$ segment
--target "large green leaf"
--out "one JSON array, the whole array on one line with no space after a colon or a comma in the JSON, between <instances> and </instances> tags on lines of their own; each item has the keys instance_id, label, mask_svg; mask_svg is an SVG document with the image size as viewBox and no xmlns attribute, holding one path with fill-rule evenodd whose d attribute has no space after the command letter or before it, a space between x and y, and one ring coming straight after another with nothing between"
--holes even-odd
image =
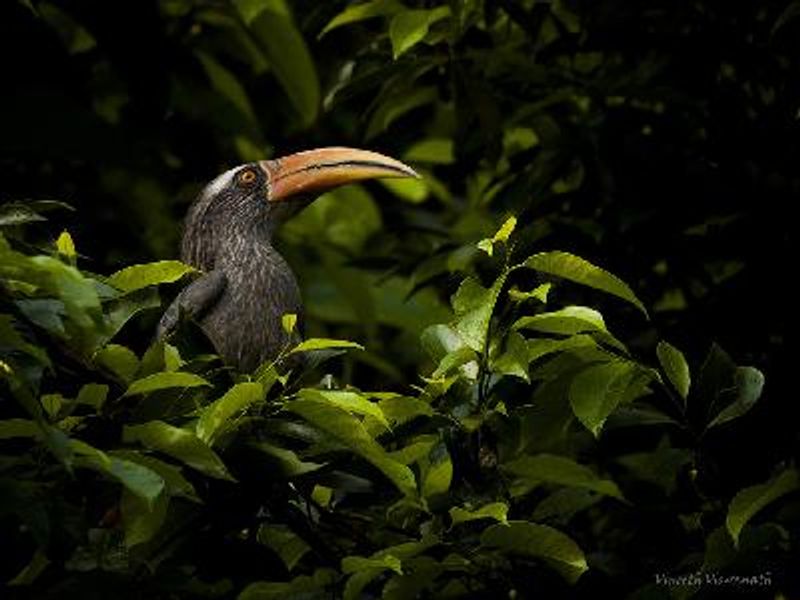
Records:
<instances>
[{"instance_id":1,"label":"large green leaf","mask_svg":"<svg viewBox=\"0 0 800 600\"><path fill-rule=\"evenodd\" d=\"M118 481L134 495L143 501L148 507L152 507L165 488L165 482L162 477L148 467L108 454L81 441L73 439L70 444L76 456L75 465L90 468Z\"/></svg>"},{"instance_id":2,"label":"large green leaf","mask_svg":"<svg viewBox=\"0 0 800 600\"><path fill-rule=\"evenodd\" d=\"M590 469L566 457L548 454L541 454L533 456L524 456L501 465L503 470L514 475L529 484L545 483L582 488L620 499L624 499L618 487L613 481L601 478Z\"/></svg>"},{"instance_id":3,"label":"large green leaf","mask_svg":"<svg viewBox=\"0 0 800 600\"><path fill-rule=\"evenodd\" d=\"M454 326L466 345L479 353L483 352L486 345L492 314L500 292L505 282L506 275L502 274L489 289L484 288L474 278L466 278L452 298L452 304L457 316Z\"/></svg>"},{"instance_id":4,"label":"large green leaf","mask_svg":"<svg viewBox=\"0 0 800 600\"><path fill-rule=\"evenodd\" d=\"M753 516L768 505L783 496L800 488L800 479L796 470L792 469L787 469L768 482L743 489L734 496L729 505L726 520L726 526L736 545L738 545L739 536L742 529Z\"/></svg>"},{"instance_id":5,"label":"large green leaf","mask_svg":"<svg viewBox=\"0 0 800 600\"><path fill-rule=\"evenodd\" d=\"M415 478L411 470L406 466L394 460L368 433L361 422L345 410L326 401L306 398L288 402L287 408L329 435L337 442L345 446L368 461L381 471L406 496L413 497L417 495Z\"/></svg>"},{"instance_id":6,"label":"large green leaf","mask_svg":"<svg viewBox=\"0 0 800 600\"><path fill-rule=\"evenodd\" d=\"M262 524L259 528L257 536L258 541L271 549L279 556L286 566L289 571L292 571L305 554L309 552L311 548L303 539L286 526L282 525L278 525Z\"/></svg>"},{"instance_id":7,"label":"large green leaf","mask_svg":"<svg viewBox=\"0 0 800 600\"><path fill-rule=\"evenodd\" d=\"M169 502L168 494L160 494L150 505L137 496L127 490L123 493L120 505L124 535L124 544L129 548L149 541L156 535L166 519Z\"/></svg>"},{"instance_id":8,"label":"large green leaf","mask_svg":"<svg viewBox=\"0 0 800 600\"><path fill-rule=\"evenodd\" d=\"M395 59L423 40L427 35L432 25L450 15L450 8L445 5L429 10L404 10L394 15L391 20L389 32Z\"/></svg>"},{"instance_id":9,"label":"large green leaf","mask_svg":"<svg viewBox=\"0 0 800 600\"><path fill-rule=\"evenodd\" d=\"M215 452L192 432L160 421L153 421L139 425L133 425L125 426L123 430L123 441L127 443L140 443L146 447L166 454L209 476L221 479L233 480L222 461Z\"/></svg>"},{"instance_id":10,"label":"large green leaf","mask_svg":"<svg viewBox=\"0 0 800 600\"><path fill-rule=\"evenodd\" d=\"M320 105L320 86L314 62L303 37L298 29L286 4L282 1L263 2L263 7L253 19L252 14L246 15L252 18L248 25L254 39L270 66L274 74L295 108L304 127L310 126L316 119Z\"/></svg>"},{"instance_id":11,"label":"large green leaf","mask_svg":"<svg viewBox=\"0 0 800 600\"><path fill-rule=\"evenodd\" d=\"M369 416L375 419L383 425L385 429L390 429L390 425L378 403L372 402L366 397L355 391L349 390L332 390L302 389L299 394L300 398L320 400L324 402L328 402L350 413L365 416Z\"/></svg>"},{"instance_id":12,"label":"large green leaf","mask_svg":"<svg viewBox=\"0 0 800 600\"><path fill-rule=\"evenodd\" d=\"M328 22L319 34L320 38L329 32L339 27L358 22L368 19L383 16L390 16L404 9L403 5L397 0L371 0L358 4L348 6L341 12Z\"/></svg>"},{"instance_id":13,"label":"large green leaf","mask_svg":"<svg viewBox=\"0 0 800 600\"><path fill-rule=\"evenodd\" d=\"M575 583L582 574L588 570L588 566L584 554L574 541L559 531L550 527L523 521L510 521L507 525L499 524L487 528L481 536L481 544L486 547L495 548L507 553L544 559L570 583Z\"/></svg>"},{"instance_id":14,"label":"large green leaf","mask_svg":"<svg viewBox=\"0 0 800 600\"><path fill-rule=\"evenodd\" d=\"M196 427L197 436L205 443L212 445L216 434L230 419L240 414L252 405L264 399L264 391L262 385L256 382L243 382L233 386L220 398L204 408L200 414Z\"/></svg>"},{"instance_id":15,"label":"large green leaf","mask_svg":"<svg viewBox=\"0 0 800 600\"><path fill-rule=\"evenodd\" d=\"M125 292L129 292L153 285L176 282L186 275L197 272L195 268L181 262L173 260L165 260L146 264L134 265L123 269L111 275L108 279L109 284Z\"/></svg>"},{"instance_id":16,"label":"large green leaf","mask_svg":"<svg viewBox=\"0 0 800 600\"><path fill-rule=\"evenodd\" d=\"M210 386L209 382L200 376L192 373L180 372L160 372L145 377L132 382L126 391L124 396L129 396L148 393L164 389L175 388L187 388L205 386Z\"/></svg>"},{"instance_id":17,"label":"large green leaf","mask_svg":"<svg viewBox=\"0 0 800 600\"><path fill-rule=\"evenodd\" d=\"M761 396L765 380L764 376L758 369L751 367L737 367L734 376L734 381L736 388L736 397L732 403L720 411L708 425L709 428L717 426L742 416L750 410Z\"/></svg>"},{"instance_id":18,"label":"large green leaf","mask_svg":"<svg viewBox=\"0 0 800 600\"><path fill-rule=\"evenodd\" d=\"M528 329L545 333L565 335L573 335L587 332L600 331L607 331L602 314L591 308L580 306L569 306L559 310L531 316L523 316L512 325L513 329Z\"/></svg>"},{"instance_id":19,"label":"large green leaf","mask_svg":"<svg viewBox=\"0 0 800 600\"><path fill-rule=\"evenodd\" d=\"M194 487L182 474L181 468L163 461L152 456L135 451L127 450L114 450L109 453L111 456L141 465L157 473L164 481L166 485L166 493L171 497L180 497L198 503L202 502L201 501Z\"/></svg>"},{"instance_id":20,"label":"large green leaf","mask_svg":"<svg viewBox=\"0 0 800 600\"><path fill-rule=\"evenodd\" d=\"M569 398L574 414L596 437L599 433L606 419L620 403L632 400L631 393L641 389L648 377L637 364L624 360L611 360L590 366L576 375L570 387Z\"/></svg>"},{"instance_id":21,"label":"large green leaf","mask_svg":"<svg viewBox=\"0 0 800 600\"><path fill-rule=\"evenodd\" d=\"M557 276L614 295L631 303L647 316L647 311L642 303L636 296L629 286L616 276L603 269L592 264L584 259L566 252L556 251L538 253L530 257L524 262L523 266L551 275Z\"/></svg>"}]
</instances>

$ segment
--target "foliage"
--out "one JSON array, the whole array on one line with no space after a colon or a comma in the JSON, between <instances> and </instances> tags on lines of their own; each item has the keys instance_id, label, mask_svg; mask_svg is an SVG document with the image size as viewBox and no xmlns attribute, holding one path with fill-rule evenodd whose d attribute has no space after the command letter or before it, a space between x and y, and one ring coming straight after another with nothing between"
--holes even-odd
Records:
<instances>
[{"instance_id":1,"label":"foliage","mask_svg":"<svg viewBox=\"0 0 800 600\"><path fill-rule=\"evenodd\" d=\"M656 574L769 575L769 594L799 595L790 566L798 551L796 412L790 396L788 329L792 200L800 186L794 162L797 149L797 2L642 3L510 0L174 0L85 3L68 0L12 0L0 8L0 42L13 92L0 95L0 378L0 533L13 558L2 565L9 591L45 597L115 596L284 598L347 597L714 597L728 589L657 584ZM183 213L201 185L231 165L324 144L372 147L412 163L423 179L346 188L325 195L283 228L278 245L298 275L306 305L306 342L285 351L312 356L307 372L283 373L277 361L248 374L227 369L190 325L168 343L150 343L161 308L197 272L174 259ZM286 315L283 327L294 330L298 316Z\"/></svg>"}]
</instances>

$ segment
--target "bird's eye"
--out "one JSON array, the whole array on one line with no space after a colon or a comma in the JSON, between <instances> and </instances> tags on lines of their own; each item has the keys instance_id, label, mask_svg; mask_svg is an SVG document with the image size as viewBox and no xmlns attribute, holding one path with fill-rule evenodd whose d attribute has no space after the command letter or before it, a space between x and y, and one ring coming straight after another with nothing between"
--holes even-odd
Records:
<instances>
[{"instance_id":1,"label":"bird's eye","mask_svg":"<svg viewBox=\"0 0 800 600\"><path fill-rule=\"evenodd\" d=\"M238 179L239 183L246 185L251 185L256 181L257 177L256 173L251 169L246 169L239 174Z\"/></svg>"}]
</instances>

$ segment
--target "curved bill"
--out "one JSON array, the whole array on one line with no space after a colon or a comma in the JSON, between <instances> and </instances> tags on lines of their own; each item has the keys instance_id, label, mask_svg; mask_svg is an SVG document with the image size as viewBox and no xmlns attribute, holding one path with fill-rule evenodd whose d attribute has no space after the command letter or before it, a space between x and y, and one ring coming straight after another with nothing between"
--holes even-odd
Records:
<instances>
[{"instance_id":1,"label":"curved bill","mask_svg":"<svg viewBox=\"0 0 800 600\"><path fill-rule=\"evenodd\" d=\"M282 201L297 196L305 196L319 194L336 187L364 180L382 178L418 178L419 176L412 168L394 159L372 151L341 147L327 147L296 153L277 159L261 161L260 166L267 173L270 183L269 201L274 202Z\"/></svg>"}]
</instances>

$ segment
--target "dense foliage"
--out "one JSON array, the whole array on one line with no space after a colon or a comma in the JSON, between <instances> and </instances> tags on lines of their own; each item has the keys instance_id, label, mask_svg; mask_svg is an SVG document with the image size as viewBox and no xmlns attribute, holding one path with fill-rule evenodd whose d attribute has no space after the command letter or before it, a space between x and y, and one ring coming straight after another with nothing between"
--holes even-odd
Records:
<instances>
[{"instance_id":1,"label":"dense foliage","mask_svg":"<svg viewBox=\"0 0 800 600\"><path fill-rule=\"evenodd\" d=\"M527 597L792 597L800 544L796 410L788 405L788 353L784 341L788 309L789 199L800 191L796 84L798 2L706 3L497 0L327 2L272 0L180 0L103 2L21 0L4 4L0 38L13 90L0 97L2 192L0 216L0 530L6 551L1 573L9 592L40 597L442 598ZM230 165L324 144L370 147L405 159L423 174L423 180L348 187L326 195L285 227L278 242L301 282L308 313L305 343L284 351L309 356L303 372L282 372L280 360L240 374L223 365L191 322L166 343L151 340L163 303L198 273L175 260L181 216L202 184Z\"/></svg>"}]
</instances>

